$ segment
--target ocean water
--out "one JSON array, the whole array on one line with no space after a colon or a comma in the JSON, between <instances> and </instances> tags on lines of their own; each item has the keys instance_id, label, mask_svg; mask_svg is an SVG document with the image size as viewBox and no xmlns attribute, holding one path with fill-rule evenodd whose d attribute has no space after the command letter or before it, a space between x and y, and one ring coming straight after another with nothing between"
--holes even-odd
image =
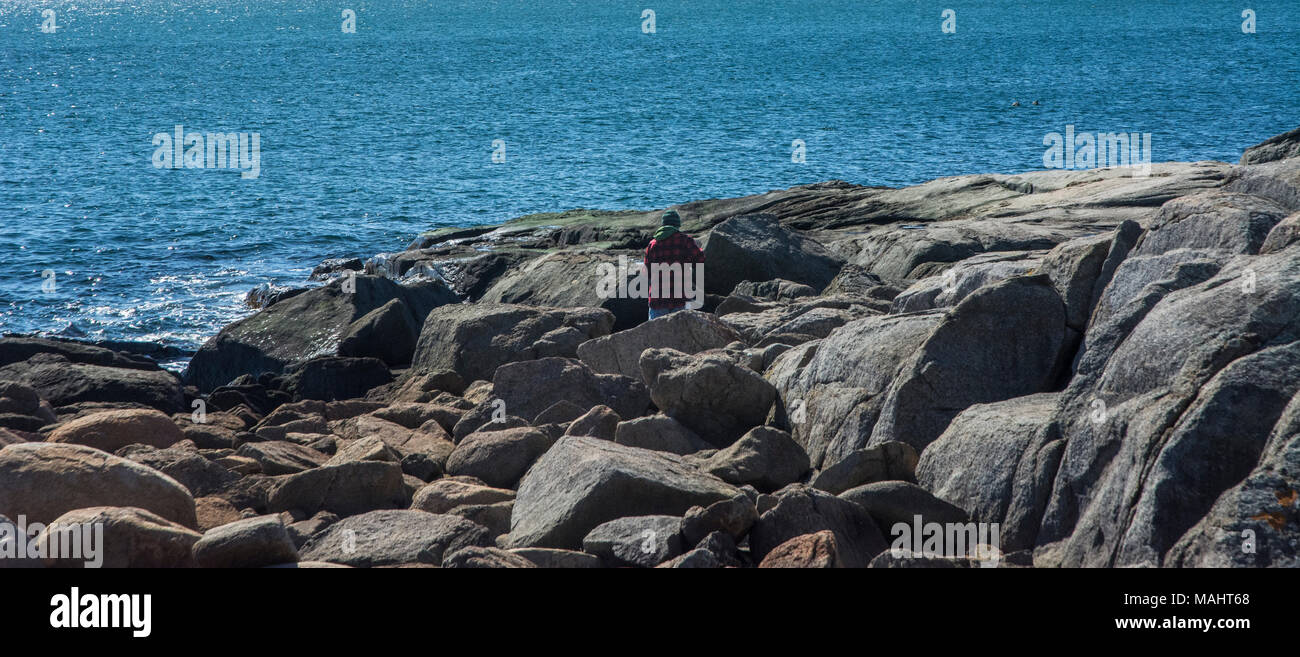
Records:
<instances>
[{"instance_id":1,"label":"ocean water","mask_svg":"<svg viewBox=\"0 0 1300 657\"><path fill-rule=\"evenodd\" d=\"M1300 1L1231 2L1096 0L942 2L839 0L444 1L0 0L0 332L34 332L97 339L149 340L192 349L225 324L247 314L244 293L259 284L298 285L321 259L401 250L418 232L440 226L498 222L523 214L574 208L643 209L703 198L736 196L829 179L894 187L962 173L1013 172L1042 168L1044 136L1073 124L1079 131L1152 133L1153 160L1237 159L1244 147L1300 125ZM259 176L247 179L234 170L156 168L154 136L181 125L188 131L258 133ZM1255 11L1256 33L1242 33L1245 6ZM946 8L956 11L956 33L941 31ZM356 33L343 32L344 8L356 13ZM793 140L806 144L806 162L792 162ZM654 33L643 32L647 7L654 11ZM48 8L58 29L42 32Z\"/></svg>"}]
</instances>

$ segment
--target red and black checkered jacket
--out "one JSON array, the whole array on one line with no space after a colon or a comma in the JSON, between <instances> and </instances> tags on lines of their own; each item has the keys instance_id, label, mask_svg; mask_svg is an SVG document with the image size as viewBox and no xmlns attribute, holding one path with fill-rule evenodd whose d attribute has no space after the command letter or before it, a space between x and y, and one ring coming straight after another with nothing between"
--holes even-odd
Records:
<instances>
[{"instance_id":1,"label":"red and black checkered jacket","mask_svg":"<svg viewBox=\"0 0 1300 657\"><path fill-rule=\"evenodd\" d=\"M645 251L644 265L650 280L649 307L657 309L683 307L689 299L682 294L684 290L683 282L675 270L671 276L673 286L666 290L658 290L659 282L650 266L655 263L683 263L683 270L695 263L704 263L705 255L693 239L685 233L678 231L662 241L653 239ZM703 281L693 278L692 283L697 288L703 285ZM680 296L671 296L674 291L678 292Z\"/></svg>"}]
</instances>

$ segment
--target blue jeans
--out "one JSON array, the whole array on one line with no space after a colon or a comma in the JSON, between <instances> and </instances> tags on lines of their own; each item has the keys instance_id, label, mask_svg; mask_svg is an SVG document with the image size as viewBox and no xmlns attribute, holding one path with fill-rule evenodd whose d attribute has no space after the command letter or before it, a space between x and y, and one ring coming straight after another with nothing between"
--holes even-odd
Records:
<instances>
[{"instance_id":1,"label":"blue jeans","mask_svg":"<svg viewBox=\"0 0 1300 657\"><path fill-rule=\"evenodd\" d=\"M671 307L659 309L652 307L649 308L649 319L652 320L676 311L683 310L686 306L681 306Z\"/></svg>"}]
</instances>

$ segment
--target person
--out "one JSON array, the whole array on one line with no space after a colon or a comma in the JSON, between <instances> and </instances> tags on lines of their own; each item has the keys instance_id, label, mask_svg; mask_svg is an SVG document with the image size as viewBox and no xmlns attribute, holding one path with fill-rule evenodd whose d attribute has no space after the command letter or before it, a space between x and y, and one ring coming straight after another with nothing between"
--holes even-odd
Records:
<instances>
[{"instance_id":1,"label":"person","mask_svg":"<svg viewBox=\"0 0 1300 657\"><path fill-rule=\"evenodd\" d=\"M683 276L689 276L697 298L702 298L702 280L696 275L700 268L692 267L696 263L704 263L704 253L692 238L680 230L681 218L675 210L669 209L663 213L660 227L655 233L645 252L644 264L646 271L651 277L648 297L649 319L654 319L685 308L690 297ZM662 265L682 264L680 268L668 267L653 267L657 264ZM670 282L666 289L660 289L665 282ZM662 271L667 275L658 275Z\"/></svg>"}]
</instances>

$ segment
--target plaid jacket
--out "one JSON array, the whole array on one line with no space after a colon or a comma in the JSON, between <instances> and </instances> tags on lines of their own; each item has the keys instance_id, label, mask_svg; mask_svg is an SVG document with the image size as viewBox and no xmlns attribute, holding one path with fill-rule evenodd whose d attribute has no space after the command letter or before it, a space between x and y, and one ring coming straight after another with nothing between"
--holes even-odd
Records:
<instances>
[{"instance_id":1,"label":"plaid jacket","mask_svg":"<svg viewBox=\"0 0 1300 657\"><path fill-rule=\"evenodd\" d=\"M680 293L684 290L683 282L675 271L671 274L672 288L659 290L659 281L650 265L657 263L683 263L683 270L695 263L703 263L705 258L704 254L691 237L679 231L661 241L652 239L645 252L644 264L650 281L649 300L649 307L657 309L683 307L689 299L682 294L671 296L674 289ZM702 287L704 281L695 279L693 272L691 281L695 289Z\"/></svg>"}]
</instances>

